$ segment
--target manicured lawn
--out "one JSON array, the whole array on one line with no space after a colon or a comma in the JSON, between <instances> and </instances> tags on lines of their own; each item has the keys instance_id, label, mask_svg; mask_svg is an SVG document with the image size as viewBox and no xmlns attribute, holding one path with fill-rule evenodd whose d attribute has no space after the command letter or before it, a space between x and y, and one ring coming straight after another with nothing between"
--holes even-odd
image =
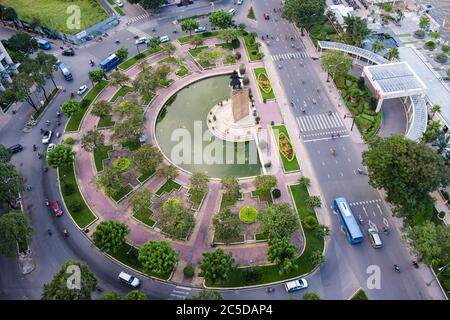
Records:
<instances>
[{"instance_id":1,"label":"manicured lawn","mask_svg":"<svg viewBox=\"0 0 450 320\"><path fill-rule=\"evenodd\" d=\"M138 177L138 181L142 183L150 177L155 173L155 171L151 171Z\"/></svg>"},{"instance_id":2,"label":"manicured lawn","mask_svg":"<svg viewBox=\"0 0 450 320\"><path fill-rule=\"evenodd\" d=\"M95 165L97 172L99 172L103 170L103 160L108 158L108 151L110 151L113 149L112 145L106 145L102 147L95 148L93 152Z\"/></svg>"},{"instance_id":3,"label":"manicured lawn","mask_svg":"<svg viewBox=\"0 0 450 320\"><path fill-rule=\"evenodd\" d=\"M142 98L145 105L148 105L151 101L153 99L154 95L143 95Z\"/></svg>"},{"instance_id":4,"label":"manicured lawn","mask_svg":"<svg viewBox=\"0 0 450 320\"><path fill-rule=\"evenodd\" d=\"M322 253L324 246L324 241L314 230L304 230L306 247L302 255L295 260L295 267L293 271L287 274L280 275L277 267L273 265L265 266L256 266L252 268L259 271L262 275L260 280L249 282L245 280L245 272L250 269L250 267L242 268L238 268L230 273L229 277L225 282L217 283L211 283L210 281L206 281L206 285L212 287L234 287L257 284L261 284L284 280L287 279L300 276L312 271L316 267L312 264L311 259L312 252L318 250ZM301 220L310 215L316 215L305 203L308 196L308 192L307 189L298 185L294 185L290 187L292 192L293 197L296 204L298 213Z\"/></svg>"},{"instance_id":5,"label":"manicured lawn","mask_svg":"<svg viewBox=\"0 0 450 320\"><path fill-rule=\"evenodd\" d=\"M250 62L262 60L261 59L261 57L259 49L256 45L256 40L252 38L253 37L249 34L243 37L244 41L244 42Z\"/></svg>"},{"instance_id":6,"label":"manicured lawn","mask_svg":"<svg viewBox=\"0 0 450 320\"><path fill-rule=\"evenodd\" d=\"M164 280L168 280L170 276L170 273L166 274L162 274L150 273L144 272L142 265L138 259L138 249L128 244L126 244L115 253L110 253L110 255L119 261L132 268L153 277L158 278Z\"/></svg>"},{"instance_id":7,"label":"manicured lawn","mask_svg":"<svg viewBox=\"0 0 450 320\"><path fill-rule=\"evenodd\" d=\"M215 30L217 31L208 31L196 34L192 34L191 36L186 36L178 38L178 40L180 44L184 44L190 42L194 36L198 35L205 39L218 36L220 32L220 30Z\"/></svg>"},{"instance_id":8,"label":"manicured lawn","mask_svg":"<svg viewBox=\"0 0 450 320\"><path fill-rule=\"evenodd\" d=\"M181 185L176 182L172 180L168 180L157 190L155 194L159 196L164 192L169 193L173 190L175 189L178 190L181 188Z\"/></svg>"},{"instance_id":9,"label":"manicured lawn","mask_svg":"<svg viewBox=\"0 0 450 320\"><path fill-rule=\"evenodd\" d=\"M353 300L368 300L368 298L364 290L360 289L354 294L354 296L350 299Z\"/></svg>"},{"instance_id":10,"label":"manicured lawn","mask_svg":"<svg viewBox=\"0 0 450 320\"><path fill-rule=\"evenodd\" d=\"M195 207L195 208L199 208L200 205L203 198L205 194L198 195L196 194L191 194L189 190L188 193L190 195L191 195L190 199L193 203Z\"/></svg>"},{"instance_id":11,"label":"manicured lawn","mask_svg":"<svg viewBox=\"0 0 450 320\"><path fill-rule=\"evenodd\" d=\"M126 186L122 186L119 192L118 193L115 197L112 197L113 200L117 202L123 198L126 195L134 189L128 184Z\"/></svg>"},{"instance_id":12,"label":"manicured lawn","mask_svg":"<svg viewBox=\"0 0 450 320\"><path fill-rule=\"evenodd\" d=\"M188 74L188 70L186 66L183 65L182 64L176 72L176 75L180 77L182 77Z\"/></svg>"},{"instance_id":13,"label":"manicured lawn","mask_svg":"<svg viewBox=\"0 0 450 320\"><path fill-rule=\"evenodd\" d=\"M80 192L76 181L73 164L58 168L59 175L60 179L60 183L61 191L66 207L69 212L74 220L80 228L84 228L96 219L95 215L94 215L86 204ZM64 187L68 185L69 187Z\"/></svg>"},{"instance_id":14,"label":"manicured lawn","mask_svg":"<svg viewBox=\"0 0 450 320\"><path fill-rule=\"evenodd\" d=\"M254 75L255 75L256 83L258 84L258 88L260 92L263 99L270 100L275 99L275 95L271 83L270 86L270 91L266 92L261 88L258 82L258 78L260 74L265 74L268 80L269 78L269 82L270 84L270 80L266 71L264 67L259 67L261 68L257 68L253 69Z\"/></svg>"},{"instance_id":15,"label":"manicured lawn","mask_svg":"<svg viewBox=\"0 0 450 320\"><path fill-rule=\"evenodd\" d=\"M196 56L201 52L206 49L208 49L208 46L202 46L200 47L189 49L189 53L194 57L198 57Z\"/></svg>"},{"instance_id":16,"label":"manicured lawn","mask_svg":"<svg viewBox=\"0 0 450 320\"><path fill-rule=\"evenodd\" d=\"M125 143L122 144L122 147L128 147L130 151L134 151L140 148L141 146L141 145L138 139L134 141L129 141Z\"/></svg>"},{"instance_id":17,"label":"manicured lawn","mask_svg":"<svg viewBox=\"0 0 450 320\"><path fill-rule=\"evenodd\" d=\"M291 146L293 149L292 141L289 136L287 129L284 125L276 125L278 126L273 126L272 128L274 135L276 145L277 144L279 152L280 158L282 161L283 167L285 172L291 172L300 170L300 168L297 157L296 156L294 150L294 156L292 160L290 161L281 153L280 148L279 142L278 138L280 133L284 133L284 135L288 137L288 138L291 142Z\"/></svg>"},{"instance_id":18,"label":"manicured lawn","mask_svg":"<svg viewBox=\"0 0 450 320\"><path fill-rule=\"evenodd\" d=\"M134 213L133 216L140 221L145 224L149 226L149 227L153 227L154 226L156 222L152 219L150 218L151 214L151 212L149 209L148 212L144 214L145 213Z\"/></svg>"},{"instance_id":19,"label":"manicured lawn","mask_svg":"<svg viewBox=\"0 0 450 320\"><path fill-rule=\"evenodd\" d=\"M109 82L105 80L102 80L95 85L87 94L83 99L85 102L83 107L70 117L65 129L65 132L79 131L78 130L85 113L88 109L90 105L104 88L108 85Z\"/></svg>"},{"instance_id":20,"label":"manicured lawn","mask_svg":"<svg viewBox=\"0 0 450 320\"><path fill-rule=\"evenodd\" d=\"M160 79L159 84L162 87L167 87L175 81L172 79Z\"/></svg>"},{"instance_id":21,"label":"manicured lawn","mask_svg":"<svg viewBox=\"0 0 450 320\"><path fill-rule=\"evenodd\" d=\"M104 8L96 1L84 0L74 0L69 2L65 1L55 0L2 0L1 4L6 7L13 7L16 11L19 18L28 22L31 22L34 17L38 16L42 26L46 26L55 30L58 31L73 35L108 18L108 15ZM69 5L76 5L80 10L81 15L80 24L80 29L69 28L68 23L67 25L69 14L68 16L67 10Z\"/></svg>"},{"instance_id":22,"label":"manicured lawn","mask_svg":"<svg viewBox=\"0 0 450 320\"><path fill-rule=\"evenodd\" d=\"M121 97L125 96L128 93L133 92L134 89L132 87L128 86L123 86L117 91L111 99L111 100L109 101L114 102L120 97Z\"/></svg>"},{"instance_id":23,"label":"manicured lawn","mask_svg":"<svg viewBox=\"0 0 450 320\"><path fill-rule=\"evenodd\" d=\"M104 116L100 117L98 122L97 127L98 129L107 128L113 127L115 125L115 121L112 120L112 116L110 115L106 115L108 116Z\"/></svg>"},{"instance_id":24,"label":"manicured lawn","mask_svg":"<svg viewBox=\"0 0 450 320\"><path fill-rule=\"evenodd\" d=\"M116 6L114 8L117 13L121 16L125 16L126 15L122 9L120 7Z\"/></svg>"},{"instance_id":25,"label":"manicured lawn","mask_svg":"<svg viewBox=\"0 0 450 320\"><path fill-rule=\"evenodd\" d=\"M266 201L270 206L273 202L270 192L262 193L254 191L252 191L252 196L258 196L261 201Z\"/></svg>"},{"instance_id":26,"label":"manicured lawn","mask_svg":"<svg viewBox=\"0 0 450 320\"><path fill-rule=\"evenodd\" d=\"M256 20L256 15L255 15L253 7L250 7L247 15L247 18L251 19L256 21L257 19Z\"/></svg>"},{"instance_id":27,"label":"manicured lawn","mask_svg":"<svg viewBox=\"0 0 450 320\"><path fill-rule=\"evenodd\" d=\"M53 98L56 94L58 89L54 88L50 95L48 97L48 101L45 101L43 105L33 114L33 118L36 119L44 112L49 103L50 102L51 102Z\"/></svg>"},{"instance_id":28,"label":"manicured lawn","mask_svg":"<svg viewBox=\"0 0 450 320\"><path fill-rule=\"evenodd\" d=\"M124 70L128 69L134 65L139 61L153 54L158 52L162 49L159 45L155 47L151 48L144 51L125 61L118 66L119 69Z\"/></svg>"}]
</instances>

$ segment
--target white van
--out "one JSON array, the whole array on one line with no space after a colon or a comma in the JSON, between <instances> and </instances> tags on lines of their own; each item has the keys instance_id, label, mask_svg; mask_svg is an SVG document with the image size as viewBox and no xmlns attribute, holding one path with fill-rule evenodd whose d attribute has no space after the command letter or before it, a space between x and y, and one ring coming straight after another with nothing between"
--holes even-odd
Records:
<instances>
[{"instance_id":1,"label":"white van","mask_svg":"<svg viewBox=\"0 0 450 320\"><path fill-rule=\"evenodd\" d=\"M377 249L382 247L382 243L381 239L377 230L373 228L369 228L368 231L368 233L372 246Z\"/></svg>"},{"instance_id":2,"label":"white van","mask_svg":"<svg viewBox=\"0 0 450 320\"><path fill-rule=\"evenodd\" d=\"M295 280L287 282L285 284L286 291L289 293L291 293L304 289L306 289L308 286L307 280L303 278L299 278L298 280Z\"/></svg>"},{"instance_id":3,"label":"white van","mask_svg":"<svg viewBox=\"0 0 450 320\"><path fill-rule=\"evenodd\" d=\"M160 38L160 42L163 43L168 42L170 40L168 36L166 34L165 36L161 36Z\"/></svg>"},{"instance_id":4,"label":"white van","mask_svg":"<svg viewBox=\"0 0 450 320\"><path fill-rule=\"evenodd\" d=\"M232 8L227 12L233 15L235 14L236 10L233 8Z\"/></svg>"},{"instance_id":5,"label":"white van","mask_svg":"<svg viewBox=\"0 0 450 320\"><path fill-rule=\"evenodd\" d=\"M121 272L118 277L121 282L126 283L126 284L136 288L140 286L140 280L137 278L131 275L124 272Z\"/></svg>"}]
</instances>

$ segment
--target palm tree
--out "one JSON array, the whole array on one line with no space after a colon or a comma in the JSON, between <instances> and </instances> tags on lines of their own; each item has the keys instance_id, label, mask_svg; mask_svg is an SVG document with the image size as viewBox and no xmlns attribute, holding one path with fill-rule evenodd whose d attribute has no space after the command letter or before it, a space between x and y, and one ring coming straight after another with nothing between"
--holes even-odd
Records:
<instances>
[{"instance_id":1,"label":"palm tree","mask_svg":"<svg viewBox=\"0 0 450 320\"><path fill-rule=\"evenodd\" d=\"M395 59L399 59L399 53L398 48L394 47L391 47L388 52L385 54L385 58L391 61Z\"/></svg>"},{"instance_id":2,"label":"palm tree","mask_svg":"<svg viewBox=\"0 0 450 320\"><path fill-rule=\"evenodd\" d=\"M438 153L442 153L446 148L450 147L450 135L447 134L442 132L432 144L432 146L434 146L438 148Z\"/></svg>"},{"instance_id":3,"label":"palm tree","mask_svg":"<svg viewBox=\"0 0 450 320\"><path fill-rule=\"evenodd\" d=\"M441 106L437 104L433 105L431 109L432 113L432 114L431 118L435 118L434 117L437 112L441 112Z\"/></svg>"},{"instance_id":4,"label":"palm tree","mask_svg":"<svg viewBox=\"0 0 450 320\"><path fill-rule=\"evenodd\" d=\"M384 44L377 40L373 42L372 47L373 52L375 52L375 53L380 51L384 49L385 48Z\"/></svg>"}]
</instances>

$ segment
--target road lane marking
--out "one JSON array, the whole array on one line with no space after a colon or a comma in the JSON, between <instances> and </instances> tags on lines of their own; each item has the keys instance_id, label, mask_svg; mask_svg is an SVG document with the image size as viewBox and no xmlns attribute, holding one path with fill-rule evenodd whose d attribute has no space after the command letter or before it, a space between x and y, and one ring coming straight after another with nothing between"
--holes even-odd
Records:
<instances>
[{"instance_id":1,"label":"road lane marking","mask_svg":"<svg viewBox=\"0 0 450 320\"><path fill-rule=\"evenodd\" d=\"M366 216L367 218L368 216L368 214L366 209L364 205L363 207L362 207L364 212Z\"/></svg>"}]
</instances>

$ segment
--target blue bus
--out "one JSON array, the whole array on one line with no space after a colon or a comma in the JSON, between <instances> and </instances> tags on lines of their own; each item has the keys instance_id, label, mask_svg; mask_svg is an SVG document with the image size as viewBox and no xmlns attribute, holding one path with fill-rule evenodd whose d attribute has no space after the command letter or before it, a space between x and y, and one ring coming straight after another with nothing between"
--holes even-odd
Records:
<instances>
[{"instance_id":1,"label":"blue bus","mask_svg":"<svg viewBox=\"0 0 450 320\"><path fill-rule=\"evenodd\" d=\"M116 55L117 54L112 54L109 56L100 63L101 68L106 72L107 72L115 68L121 61Z\"/></svg>"},{"instance_id":2,"label":"blue bus","mask_svg":"<svg viewBox=\"0 0 450 320\"><path fill-rule=\"evenodd\" d=\"M348 240L351 244L356 244L362 242L364 238L364 236L354 216L347 200L345 197L339 197L334 200L334 207L336 211L339 218L341 224L347 236Z\"/></svg>"},{"instance_id":3,"label":"blue bus","mask_svg":"<svg viewBox=\"0 0 450 320\"><path fill-rule=\"evenodd\" d=\"M51 45L49 41L42 39L36 38L36 40L40 48L44 50L49 50L51 49Z\"/></svg>"},{"instance_id":4,"label":"blue bus","mask_svg":"<svg viewBox=\"0 0 450 320\"><path fill-rule=\"evenodd\" d=\"M62 73L67 81L72 81L73 79L73 77L69 69L64 63L60 63L59 66L60 69Z\"/></svg>"}]
</instances>

